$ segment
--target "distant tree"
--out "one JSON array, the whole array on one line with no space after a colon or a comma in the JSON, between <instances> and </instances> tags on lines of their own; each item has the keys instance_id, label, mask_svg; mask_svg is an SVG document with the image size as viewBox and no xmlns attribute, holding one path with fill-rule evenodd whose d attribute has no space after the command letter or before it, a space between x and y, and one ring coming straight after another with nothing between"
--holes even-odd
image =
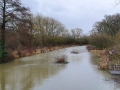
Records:
<instances>
[{"instance_id":1,"label":"distant tree","mask_svg":"<svg viewBox=\"0 0 120 90\"><path fill-rule=\"evenodd\" d=\"M116 36L117 33L117 35L118 36L117 32L118 33L119 31L120 33L120 15L118 12L117 14L111 15L105 15L105 18L98 22L97 22L94 24L90 35L91 35L90 38L91 36L90 43L93 44L95 46L97 47L95 48L103 49L109 47L113 47L111 46L115 45L116 38L115 40Z\"/></svg>"},{"instance_id":2,"label":"distant tree","mask_svg":"<svg viewBox=\"0 0 120 90\"><path fill-rule=\"evenodd\" d=\"M39 14L38 15L33 17L32 20L34 25L33 26L33 33L35 38L34 42L36 46L40 46L43 45L44 41L45 37L44 39L45 34L44 29L44 16L43 16Z\"/></svg>"},{"instance_id":3,"label":"distant tree","mask_svg":"<svg viewBox=\"0 0 120 90\"><path fill-rule=\"evenodd\" d=\"M71 29L71 33L73 38L75 39L79 39L82 35L82 29L78 28L73 28L75 29Z\"/></svg>"},{"instance_id":4,"label":"distant tree","mask_svg":"<svg viewBox=\"0 0 120 90\"><path fill-rule=\"evenodd\" d=\"M118 13L114 15L105 15L105 18L101 20L103 21L96 22L93 26L93 31L94 31L100 34L101 32L101 34L105 34L113 36L120 30L120 14Z\"/></svg>"},{"instance_id":5,"label":"distant tree","mask_svg":"<svg viewBox=\"0 0 120 90\"><path fill-rule=\"evenodd\" d=\"M35 38L35 42L39 47L40 45L43 46L51 44L55 43L56 39L54 39L58 36L62 36L66 31L66 29L63 24L62 24L58 21L52 18L43 16L39 14L38 15L34 17L32 21L33 21L34 25L34 32L33 30ZM49 41L49 44L48 43Z\"/></svg>"}]
</instances>

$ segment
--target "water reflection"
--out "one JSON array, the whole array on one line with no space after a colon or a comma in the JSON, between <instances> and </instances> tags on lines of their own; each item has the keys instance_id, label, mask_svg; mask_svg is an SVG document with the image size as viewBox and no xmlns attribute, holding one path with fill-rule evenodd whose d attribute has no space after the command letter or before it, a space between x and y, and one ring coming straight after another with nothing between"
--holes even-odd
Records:
<instances>
[{"instance_id":1,"label":"water reflection","mask_svg":"<svg viewBox=\"0 0 120 90\"><path fill-rule=\"evenodd\" d=\"M0 81L1 85L1 90L5 90L5 74L3 64L0 69L1 74L0 72L1 75L0 76L0 79L1 83Z\"/></svg>"},{"instance_id":2,"label":"water reflection","mask_svg":"<svg viewBox=\"0 0 120 90\"><path fill-rule=\"evenodd\" d=\"M53 55L52 56L50 52L48 55L47 53L47 58L45 54L41 55L36 55L32 57L27 57L19 59L17 60L19 61L16 61L2 65L0 65L0 77L1 77L0 79L1 83L0 81L1 88L0 90L32 90L31 88L35 86L33 85L39 84L37 85L42 85L43 81L47 79L52 77L58 73L66 67L66 65L62 64L57 64L53 63L54 59L55 58L53 58L55 54ZM38 58L39 57L41 58Z\"/></svg>"},{"instance_id":3,"label":"water reflection","mask_svg":"<svg viewBox=\"0 0 120 90\"><path fill-rule=\"evenodd\" d=\"M106 83L111 84L111 86L114 85L114 87L110 90L120 90L120 84L115 82L113 78L115 77L115 75L111 75L108 71L104 70L102 70L98 69L98 58L91 54L91 59L90 64L91 62L92 67L96 73L97 73L101 76L104 76L104 78L102 78L105 84Z\"/></svg>"},{"instance_id":4,"label":"water reflection","mask_svg":"<svg viewBox=\"0 0 120 90\"><path fill-rule=\"evenodd\" d=\"M63 65L29 65L21 67L17 67L10 69L6 68L6 70L4 70L4 65L2 70L1 68L1 81L0 79L1 83L1 90L27 90L34 86L34 84L43 84L41 83L45 80L44 79L50 78L50 77L55 75L56 74L61 70L65 68L65 66Z\"/></svg>"},{"instance_id":5,"label":"water reflection","mask_svg":"<svg viewBox=\"0 0 120 90\"><path fill-rule=\"evenodd\" d=\"M86 49L85 46L77 46L79 47L74 47L58 50L52 52L41 54L36 55L28 57L21 58L12 62L6 64L0 65L0 90L120 90L120 86L119 85L114 83L114 81L110 80L112 76L108 72L99 70L98 69L95 63L93 63L93 59L90 54ZM71 63L67 64L55 64L54 61L56 56L60 56L63 55L63 54L68 56L67 60ZM71 49L72 51L73 49L77 49L80 53L78 54L74 54L70 53Z\"/></svg>"}]
</instances>

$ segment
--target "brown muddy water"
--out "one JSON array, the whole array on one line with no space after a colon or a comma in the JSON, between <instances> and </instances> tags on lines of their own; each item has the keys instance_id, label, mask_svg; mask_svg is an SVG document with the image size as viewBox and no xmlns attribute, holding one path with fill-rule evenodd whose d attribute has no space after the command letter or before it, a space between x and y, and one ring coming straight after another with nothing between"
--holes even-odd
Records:
<instances>
[{"instance_id":1,"label":"brown muddy water","mask_svg":"<svg viewBox=\"0 0 120 90\"><path fill-rule=\"evenodd\" d=\"M113 77L106 71L104 71L98 70L97 65L95 65L92 61L93 58L92 57L90 53L86 50L86 46L76 46L78 47L73 47L57 50L50 52L22 58L16 60L12 62L6 64L0 65L0 90L120 90L120 85L116 83L111 79ZM65 55L67 56L67 60L71 63L65 64L55 64L55 56ZM73 54L69 52L75 49L79 51L79 54Z\"/></svg>"}]
</instances>

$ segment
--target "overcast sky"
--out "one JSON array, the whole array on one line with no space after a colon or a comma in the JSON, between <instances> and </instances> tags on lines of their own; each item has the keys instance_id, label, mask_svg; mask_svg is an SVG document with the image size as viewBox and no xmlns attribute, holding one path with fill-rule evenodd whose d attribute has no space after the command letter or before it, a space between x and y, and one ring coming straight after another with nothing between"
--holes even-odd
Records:
<instances>
[{"instance_id":1,"label":"overcast sky","mask_svg":"<svg viewBox=\"0 0 120 90\"><path fill-rule=\"evenodd\" d=\"M21 0L22 4L30 8L32 13L35 14L39 13L45 16L51 17L54 18L59 21L63 24L64 24L67 29L80 28L82 29L84 34L88 34L89 32L92 28L93 24L97 21L101 21L104 17L104 15L112 15L120 12L120 5L116 6L115 5L115 1L113 0ZM120 0L116 0L117 3Z\"/></svg>"}]
</instances>

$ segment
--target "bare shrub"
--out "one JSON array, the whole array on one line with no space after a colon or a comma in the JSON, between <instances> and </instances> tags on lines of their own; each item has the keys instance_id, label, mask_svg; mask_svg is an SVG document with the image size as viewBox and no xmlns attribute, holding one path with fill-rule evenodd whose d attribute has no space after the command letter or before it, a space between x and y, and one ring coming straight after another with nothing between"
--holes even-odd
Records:
<instances>
[{"instance_id":1,"label":"bare shrub","mask_svg":"<svg viewBox=\"0 0 120 90\"><path fill-rule=\"evenodd\" d=\"M75 49L71 51L71 53L76 54L80 53L79 52L79 51Z\"/></svg>"},{"instance_id":2,"label":"bare shrub","mask_svg":"<svg viewBox=\"0 0 120 90\"><path fill-rule=\"evenodd\" d=\"M67 56L65 55L60 55L62 56L57 56L55 59L57 64L58 63L66 63L64 64L68 63L67 58Z\"/></svg>"}]
</instances>

